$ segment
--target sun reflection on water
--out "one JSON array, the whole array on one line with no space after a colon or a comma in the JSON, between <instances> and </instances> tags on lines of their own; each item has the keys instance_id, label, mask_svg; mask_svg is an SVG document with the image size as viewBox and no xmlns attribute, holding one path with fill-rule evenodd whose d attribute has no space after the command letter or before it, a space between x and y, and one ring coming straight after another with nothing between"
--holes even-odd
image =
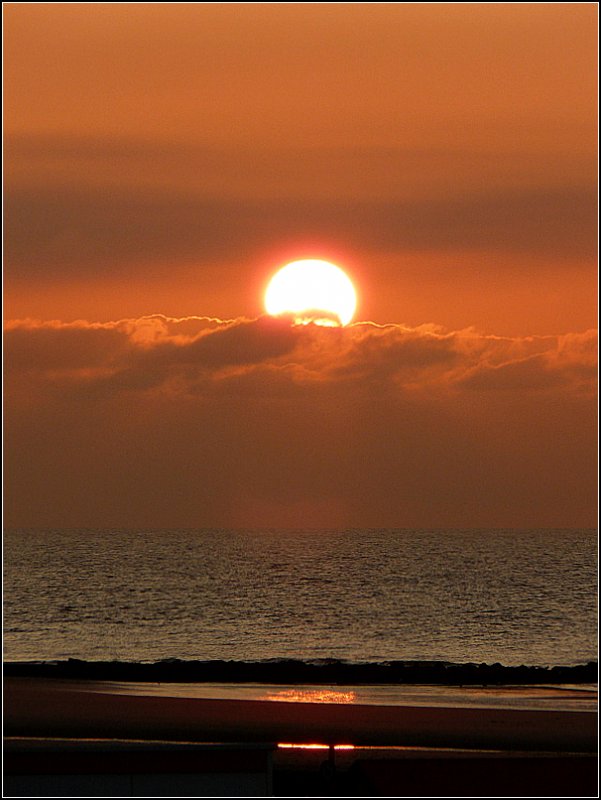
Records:
<instances>
[{"instance_id":1,"label":"sun reflection on water","mask_svg":"<svg viewBox=\"0 0 601 800\"><path fill-rule=\"evenodd\" d=\"M330 689L325 690L321 689L310 690L298 689L285 689L272 691L265 695L262 699L274 701L317 703L334 703L349 704L356 702L356 693L353 691L341 691Z\"/></svg>"},{"instance_id":2,"label":"sun reflection on water","mask_svg":"<svg viewBox=\"0 0 601 800\"><path fill-rule=\"evenodd\" d=\"M278 749L290 749L313 750L330 750L330 745L326 744L310 743L306 744L288 743L278 743ZM334 750L354 750L355 746L351 744L337 744L332 746Z\"/></svg>"}]
</instances>

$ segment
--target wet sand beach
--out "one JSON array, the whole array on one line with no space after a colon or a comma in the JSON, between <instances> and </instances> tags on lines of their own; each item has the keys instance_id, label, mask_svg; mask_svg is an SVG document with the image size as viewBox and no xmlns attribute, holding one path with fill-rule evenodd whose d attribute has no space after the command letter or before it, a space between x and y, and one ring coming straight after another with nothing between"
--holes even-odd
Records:
<instances>
[{"instance_id":1,"label":"wet sand beach","mask_svg":"<svg viewBox=\"0 0 601 800\"><path fill-rule=\"evenodd\" d=\"M445 687L293 686L113 682L8 677L4 684L5 782L11 796L85 795L178 796L423 796L549 796L595 796L597 723L594 689L579 687L507 687L494 689Z\"/></svg>"},{"instance_id":2,"label":"wet sand beach","mask_svg":"<svg viewBox=\"0 0 601 800\"><path fill-rule=\"evenodd\" d=\"M430 704L422 697L421 704L382 705L350 702L311 702L271 699L229 699L194 696L194 687L189 688L138 684L129 686L99 682L77 682L8 677L5 682L5 735L149 738L163 738L184 741L312 742L489 749L594 752L597 745L597 715L588 707L577 710L484 706L447 706Z\"/></svg>"}]
</instances>

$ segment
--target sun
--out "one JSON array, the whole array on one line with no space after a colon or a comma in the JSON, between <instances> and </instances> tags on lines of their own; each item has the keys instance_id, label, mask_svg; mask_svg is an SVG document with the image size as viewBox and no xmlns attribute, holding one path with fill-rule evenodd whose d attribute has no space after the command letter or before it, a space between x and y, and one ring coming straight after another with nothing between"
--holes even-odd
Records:
<instances>
[{"instance_id":1,"label":"sun","mask_svg":"<svg viewBox=\"0 0 601 800\"><path fill-rule=\"evenodd\" d=\"M289 263L273 275L265 293L265 307L268 314L274 316L285 314L292 315L296 324L307 324L311 322L321 325L332 326L347 325L352 319L355 312L357 300L353 284L343 270L330 262L314 259L306 259Z\"/></svg>"}]
</instances>

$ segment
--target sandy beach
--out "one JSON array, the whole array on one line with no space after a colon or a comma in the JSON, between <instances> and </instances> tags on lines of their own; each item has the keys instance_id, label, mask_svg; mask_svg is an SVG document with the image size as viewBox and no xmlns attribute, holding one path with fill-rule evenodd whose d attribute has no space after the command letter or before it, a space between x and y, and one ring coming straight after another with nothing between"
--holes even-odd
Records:
<instances>
[{"instance_id":1,"label":"sandy beach","mask_svg":"<svg viewBox=\"0 0 601 800\"><path fill-rule=\"evenodd\" d=\"M6 736L45 736L165 739L180 741L261 742L316 742L339 744L459 748L595 753L597 746L597 714L590 710L552 710L485 707L446 707L431 705L381 705L353 703L198 698L170 690L169 685L140 688L135 694L109 683L59 681L23 678L6 678L4 693L4 730Z\"/></svg>"},{"instance_id":2,"label":"sandy beach","mask_svg":"<svg viewBox=\"0 0 601 800\"><path fill-rule=\"evenodd\" d=\"M566 688L562 699L556 687L519 687L486 690L431 687L341 687L184 684L94 681L8 677L4 685L5 784L10 796L518 796L594 796L596 781L597 716L593 709L595 692ZM528 707L533 701L549 707Z\"/></svg>"}]
</instances>

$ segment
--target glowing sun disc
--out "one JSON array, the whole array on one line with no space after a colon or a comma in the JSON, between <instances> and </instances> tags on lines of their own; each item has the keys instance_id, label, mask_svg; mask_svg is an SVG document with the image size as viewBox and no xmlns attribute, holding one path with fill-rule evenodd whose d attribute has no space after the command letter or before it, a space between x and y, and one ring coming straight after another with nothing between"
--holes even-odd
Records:
<instances>
[{"instance_id":1,"label":"glowing sun disc","mask_svg":"<svg viewBox=\"0 0 601 800\"><path fill-rule=\"evenodd\" d=\"M267 313L273 316L288 314L294 316L295 322L305 324L312 322L323 325L346 325L352 320L356 307L356 294L352 283L343 270L330 262L314 259L307 259L289 263L274 274L267 288L265 296L265 306Z\"/></svg>"}]
</instances>

